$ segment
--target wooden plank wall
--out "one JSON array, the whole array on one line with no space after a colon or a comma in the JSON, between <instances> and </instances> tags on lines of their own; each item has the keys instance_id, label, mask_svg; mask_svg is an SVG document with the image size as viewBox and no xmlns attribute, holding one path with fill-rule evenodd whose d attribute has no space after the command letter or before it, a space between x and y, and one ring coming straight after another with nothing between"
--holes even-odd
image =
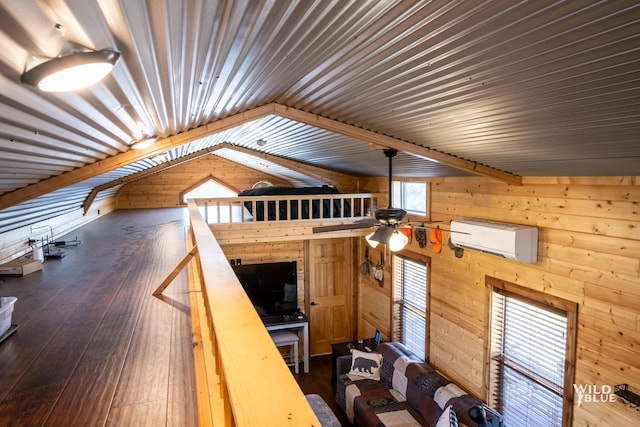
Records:
<instances>
[{"instance_id":1,"label":"wooden plank wall","mask_svg":"<svg viewBox=\"0 0 640 427\"><path fill-rule=\"evenodd\" d=\"M488 290L485 284L485 276L491 276L579 303L576 384L615 385L627 382L631 391L640 393L640 325L640 182L637 177L557 178L526 178L523 186L513 186L482 178L452 178L431 180L431 197L432 219L446 221L463 217L472 217L537 226L539 230L539 252L537 264L524 264L469 250L459 260L445 245L450 233L443 233L444 243L442 253L432 253L430 244L422 250L414 240L407 250L431 256L430 361L474 394L483 396L485 305ZM615 402L586 402L574 407L574 426L608 426L637 425L640 421L640 412L619 399ZM390 318L390 314L379 312L391 304L386 283L390 278L388 267L383 290L370 280L360 280L361 337L370 335L370 328L378 327L388 336L390 326L376 323Z\"/></svg>"},{"instance_id":2,"label":"wooden plank wall","mask_svg":"<svg viewBox=\"0 0 640 427\"><path fill-rule=\"evenodd\" d=\"M356 304L357 308L357 335L359 339L373 338L376 330L380 330L383 341L391 341L391 300L392 296L391 291L390 261L388 257L388 251L384 254L384 247L380 246L374 249L369 246L368 250L370 263L368 276L359 271L361 266L365 261L365 250L368 245L365 239L360 239L358 246L359 256L357 262L358 287ZM372 266L378 265L384 256L386 256L384 270L385 274L382 283L375 280Z\"/></svg>"},{"instance_id":3,"label":"wooden plank wall","mask_svg":"<svg viewBox=\"0 0 640 427\"><path fill-rule=\"evenodd\" d=\"M241 165L209 153L204 156L125 185L117 194L117 209L133 209L184 206L181 199L181 194L206 181L211 177L215 177L215 181L231 189L239 192L250 188L258 181L267 180L277 186L292 186L289 182L280 179L276 177Z\"/></svg>"}]
</instances>

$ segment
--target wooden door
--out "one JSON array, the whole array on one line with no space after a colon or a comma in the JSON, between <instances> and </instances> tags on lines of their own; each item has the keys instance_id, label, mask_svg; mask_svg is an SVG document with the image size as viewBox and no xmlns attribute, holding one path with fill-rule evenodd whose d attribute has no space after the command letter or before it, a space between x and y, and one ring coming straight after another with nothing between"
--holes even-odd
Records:
<instances>
[{"instance_id":1,"label":"wooden door","mask_svg":"<svg viewBox=\"0 0 640 427\"><path fill-rule=\"evenodd\" d=\"M353 248L352 238L342 239L325 239L309 241L308 259L309 297L310 304L309 309L311 354L321 354L330 352L332 343L348 341L353 338L353 315L352 304L354 273L352 254Z\"/></svg>"}]
</instances>

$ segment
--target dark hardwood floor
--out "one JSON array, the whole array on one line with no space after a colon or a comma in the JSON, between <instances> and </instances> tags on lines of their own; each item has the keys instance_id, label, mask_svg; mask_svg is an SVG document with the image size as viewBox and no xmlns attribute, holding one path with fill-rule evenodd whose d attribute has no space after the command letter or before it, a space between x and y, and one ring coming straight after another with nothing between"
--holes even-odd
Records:
<instances>
[{"instance_id":1,"label":"dark hardwood floor","mask_svg":"<svg viewBox=\"0 0 640 427\"><path fill-rule=\"evenodd\" d=\"M331 381L331 367L332 359L331 355L311 356L309 373L306 373L294 374L301 389L305 394L319 394L331 408L343 427L348 427L352 426L343 410L338 405L335 401L335 387Z\"/></svg>"},{"instance_id":2,"label":"dark hardwood floor","mask_svg":"<svg viewBox=\"0 0 640 427\"><path fill-rule=\"evenodd\" d=\"M195 392L186 273L179 275L165 291L163 298L152 297L152 292L185 254L185 231L182 208L165 210L121 211L108 214L65 237L53 236L58 240L71 240L77 237L82 243L75 247L64 248L65 258L46 260L42 270L23 277L1 278L0 295L17 297L12 322L20 325L17 332L0 345L0 424L15 426L163 426L196 426Z\"/></svg>"},{"instance_id":3,"label":"dark hardwood floor","mask_svg":"<svg viewBox=\"0 0 640 427\"><path fill-rule=\"evenodd\" d=\"M186 271L181 273L158 299L151 294L185 255L186 218L184 209L120 211L113 212L65 236L54 236L56 240L81 240L81 245L61 249L67 253L64 258L46 260L42 270L23 277L0 277L0 295L17 297L11 322L20 325L18 331L0 344L0 426L196 426L195 387ZM345 426L349 425L344 414L334 402L330 356L312 357L310 373L295 375L304 393L316 393L322 396Z\"/></svg>"}]
</instances>

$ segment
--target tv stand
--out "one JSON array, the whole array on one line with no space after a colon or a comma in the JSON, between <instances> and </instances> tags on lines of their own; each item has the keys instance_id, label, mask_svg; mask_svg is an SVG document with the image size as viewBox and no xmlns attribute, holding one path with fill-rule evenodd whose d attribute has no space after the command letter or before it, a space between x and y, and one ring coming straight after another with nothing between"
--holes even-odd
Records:
<instances>
[{"instance_id":1,"label":"tv stand","mask_svg":"<svg viewBox=\"0 0 640 427\"><path fill-rule=\"evenodd\" d=\"M303 334L303 369L305 373L309 373L309 320L307 316L300 312L299 313L278 315L268 316L262 317L263 322L267 330L270 331L285 329L301 329Z\"/></svg>"}]
</instances>

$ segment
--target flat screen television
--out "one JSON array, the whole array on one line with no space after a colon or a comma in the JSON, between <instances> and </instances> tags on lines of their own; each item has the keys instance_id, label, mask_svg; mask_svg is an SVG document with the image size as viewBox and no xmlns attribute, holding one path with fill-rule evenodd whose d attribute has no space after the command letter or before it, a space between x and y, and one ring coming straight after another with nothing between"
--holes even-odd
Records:
<instances>
[{"instance_id":1,"label":"flat screen television","mask_svg":"<svg viewBox=\"0 0 640 427\"><path fill-rule=\"evenodd\" d=\"M296 261L270 263L233 265L232 267L235 273L256 310L261 317L297 313L297 266Z\"/></svg>"}]
</instances>

